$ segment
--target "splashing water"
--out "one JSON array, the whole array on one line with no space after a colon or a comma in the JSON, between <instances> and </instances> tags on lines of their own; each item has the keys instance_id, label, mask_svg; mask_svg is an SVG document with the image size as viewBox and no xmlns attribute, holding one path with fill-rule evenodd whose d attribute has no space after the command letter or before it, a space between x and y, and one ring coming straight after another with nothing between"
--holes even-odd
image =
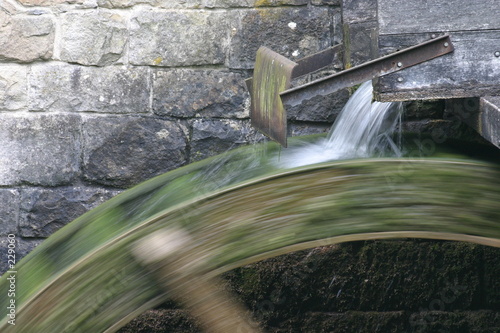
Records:
<instances>
[{"instance_id":1,"label":"splashing water","mask_svg":"<svg viewBox=\"0 0 500 333\"><path fill-rule=\"evenodd\" d=\"M280 160L280 166L294 167L333 160L369 157L392 154L401 157L401 151L391 137L401 119L402 109L402 103L392 103L372 102L372 95L373 91L371 81L362 84L351 97L338 116L326 139L314 144L307 144L296 149L290 149Z\"/></svg>"}]
</instances>

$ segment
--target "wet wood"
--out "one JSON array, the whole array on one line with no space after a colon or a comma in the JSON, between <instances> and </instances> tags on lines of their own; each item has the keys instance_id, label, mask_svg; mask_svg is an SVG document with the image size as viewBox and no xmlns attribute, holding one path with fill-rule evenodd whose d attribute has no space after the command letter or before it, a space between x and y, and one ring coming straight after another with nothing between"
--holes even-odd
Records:
<instances>
[{"instance_id":1,"label":"wet wood","mask_svg":"<svg viewBox=\"0 0 500 333\"><path fill-rule=\"evenodd\" d=\"M443 32L466 31L489 30L500 29L500 1L496 0L475 0L471 1L457 0L420 0L412 1L390 0L378 0L378 18L380 31L380 35L431 32Z\"/></svg>"},{"instance_id":2,"label":"wet wood","mask_svg":"<svg viewBox=\"0 0 500 333\"><path fill-rule=\"evenodd\" d=\"M500 149L500 96L487 96L485 97L477 98L457 99L447 101L447 109L468 125L474 129L485 139Z\"/></svg>"},{"instance_id":3,"label":"wet wood","mask_svg":"<svg viewBox=\"0 0 500 333\"><path fill-rule=\"evenodd\" d=\"M7 323L5 298L0 298L1 310L0 332L113 332L135 316L160 304L168 298L184 298L196 291L196 297L183 301L191 308L204 312L208 311L204 304L190 302L212 296L214 276L253 261L308 247L364 239L419 237L466 241L500 247L500 212L497 205L500 200L500 171L496 165L470 160L426 158L384 159L337 161L291 169L278 169L272 162L279 157L277 144L256 147L251 146L184 167L153 179L125 192L66 226L46 240L16 266L19 279L16 294L18 309L15 327ZM158 276L146 267L159 258L156 269L161 270L162 281L158 284ZM158 246L147 236L161 234L162 230L170 231L159 238L162 246ZM224 296L215 294L210 308L217 309ZM10 282L1 278L0 291L6 295ZM160 261L169 256L175 261L167 264L170 270ZM142 247L136 247L141 239L146 241ZM168 286L168 294L163 290L162 285ZM162 241L169 236L173 241ZM210 315L207 320L214 323Z\"/></svg>"},{"instance_id":4,"label":"wet wood","mask_svg":"<svg viewBox=\"0 0 500 333\"><path fill-rule=\"evenodd\" d=\"M500 95L498 96L489 96L480 98L480 104L481 126L481 135L486 138L492 143L496 146L500 148Z\"/></svg>"},{"instance_id":5,"label":"wet wood","mask_svg":"<svg viewBox=\"0 0 500 333\"><path fill-rule=\"evenodd\" d=\"M497 56L500 51L500 30L492 31L464 31L451 34L451 40L455 48L454 52L410 68L397 73L388 75L378 79L375 85L375 91L376 99L383 101L460 98L491 95L500 95L500 56ZM429 33L417 34L379 35L379 42L380 54L390 53L402 48L419 43L432 37Z\"/></svg>"},{"instance_id":6,"label":"wet wood","mask_svg":"<svg viewBox=\"0 0 500 333\"><path fill-rule=\"evenodd\" d=\"M250 113L252 126L256 128L262 133L286 147L287 145L287 124L286 111L280 98L279 93L289 88L291 84L292 72L297 63L292 61L273 51L265 47L261 46L257 52L255 64L254 75L252 82L251 99L252 97Z\"/></svg>"}]
</instances>

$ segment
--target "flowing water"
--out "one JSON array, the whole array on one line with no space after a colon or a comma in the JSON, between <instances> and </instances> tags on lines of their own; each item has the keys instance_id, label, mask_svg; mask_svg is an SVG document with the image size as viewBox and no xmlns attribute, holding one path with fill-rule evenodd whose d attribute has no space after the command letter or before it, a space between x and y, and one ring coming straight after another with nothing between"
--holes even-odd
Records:
<instances>
[{"instance_id":1,"label":"flowing water","mask_svg":"<svg viewBox=\"0 0 500 333\"><path fill-rule=\"evenodd\" d=\"M0 332L48 332L113 332L137 315L172 298L180 300L197 315L210 304L212 320L218 321L225 316L217 307L220 298L211 294L204 283L233 268L281 254L316 246L363 239L414 237L459 240L500 247L500 170L497 165L468 159L422 158L415 160L396 158L342 160L318 164L312 163L399 152L390 136L401 113L399 106L372 103L369 83L359 88L338 119L330 135L319 143L297 144L295 137L290 140L290 148L280 152L275 143L245 147L174 170L130 189L77 219L55 233L16 265L16 326L8 323L11 300L7 296L12 284L5 273L0 280ZM199 290L209 293L194 297ZM293 169L287 167L311 164ZM152 259L150 264L140 257ZM210 297L215 303L206 303Z\"/></svg>"},{"instance_id":2,"label":"flowing water","mask_svg":"<svg viewBox=\"0 0 500 333\"><path fill-rule=\"evenodd\" d=\"M291 150L285 153L280 163L281 167L294 167L333 160L385 156L401 156L400 147L393 141L392 137L397 126L401 119L402 109L402 103L384 103L371 100L373 91L371 81L362 84L355 92L343 108L326 139L312 144L306 144L302 147L289 149Z\"/></svg>"}]
</instances>

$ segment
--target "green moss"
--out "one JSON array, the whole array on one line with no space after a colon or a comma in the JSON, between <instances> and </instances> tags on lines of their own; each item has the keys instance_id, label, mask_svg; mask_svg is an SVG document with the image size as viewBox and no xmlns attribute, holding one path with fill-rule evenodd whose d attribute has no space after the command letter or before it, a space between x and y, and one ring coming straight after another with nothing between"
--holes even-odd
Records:
<instances>
[{"instance_id":1,"label":"green moss","mask_svg":"<svg viewBox=\"0 0 500 333\"><path fill-rule=\"evenodd\" d=\"M347 243L301 251L266 260L236 269L223 275L228 287L253 312L253 316L267 332L373 332L376 326L380 332L437 332L441 330L452 332L487 332L498 325L500 314L497 310L499 297L493 290L498 287L499 261L500 249L459 242L416 240L397 240L393 241L366 241ZM171 318L172 312L165 312L164 319L155 318L153 323L171 319L170 328L175 333L174 323L190 332L195 332L186 328L183 313L177 313L178 318ZM151 317L145 317L141 323L146 327L151 324ZM133 328L140 329L140 325L135 320ZM164 332L160 328L148 332ZM492 297L485 297L485 292L492 293ZM475 303L478 298L481 302Z\"/></svg>"},{"instance_id":2,"label":"green moss","mask_svg":"<svg viewBox=\"0 0 500 333\"><path fill-rule=\"evenodd\" d=\"M286 1L272 0L258 0L254 2L254 7L263 7L274 6L278 6L286 4Z\"/></svg>"}]
</instances>

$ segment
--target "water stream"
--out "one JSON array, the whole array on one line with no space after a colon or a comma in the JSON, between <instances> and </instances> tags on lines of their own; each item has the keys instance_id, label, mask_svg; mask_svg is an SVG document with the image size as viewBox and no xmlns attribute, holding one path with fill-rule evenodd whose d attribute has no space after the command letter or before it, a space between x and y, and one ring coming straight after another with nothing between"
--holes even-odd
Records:
<instances>
[{"instance_id":1,"label":"water stream","mask_svg":"<svg viewBox=\"0 0 500 333\"><path fill-rule=\"evenodd\" d=\"M395 143L392 137L397 126L401 122L402 103L384 103L371 100L373 91L371 80L362 84L355 92L339 114L326 139L296 148L291 148L289 152L284 153L280 163L280 167L294 167L333 160L385 156L401 156L400 140L396 140L399 144Z\"/></svg>"},{"instance_id":2,"label":"water stream","mask_svg":"<svg viewBox=\"0 0 500 333\"><path fill-rule=\"evenodd\" d=\"M329 136L318 143L292 138L287 149L280 152L277 144L269 143L241 148L171 171L128 190L80 217L52 235L16 265L16 326L8 323L10 281L5 273L0 280L0 332L113 332L139 314L171 298L185 300L190 309L206 304L206 294L196 298L184 286L194 287L236 267L281 254L317 246L356 240L411 237L459 240L500 247L500 169L497 165L469 159L441 158L411 160L398 158L358 159L353 158L388 154L399 155L398 149L390 137L401 112L398 105L371 103L371 87L365 83L356 92L338 119ZM147 269L137 258L142 256L153 259L152 269ZM157 267L167 267L158 278ZM213 316L225 317L214 307ZM150 236L160 236L159 243ZM139 242L144 245L141 249L135 245Z\"/></svg>"}]
</instances>

